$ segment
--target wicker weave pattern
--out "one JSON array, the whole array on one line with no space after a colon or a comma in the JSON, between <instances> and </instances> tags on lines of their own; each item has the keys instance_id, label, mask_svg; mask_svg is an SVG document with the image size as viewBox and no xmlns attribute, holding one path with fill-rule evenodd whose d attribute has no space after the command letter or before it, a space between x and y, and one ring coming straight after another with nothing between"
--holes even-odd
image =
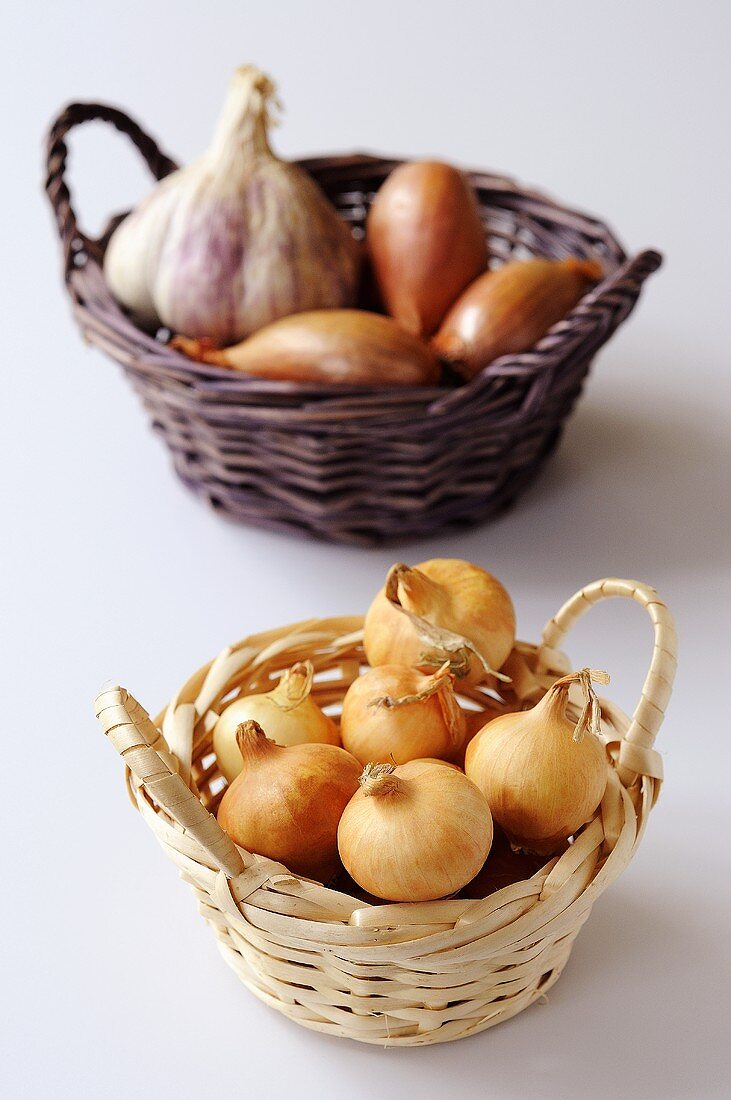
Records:
<instances>
[{"instance_id":1,"label":"wicker weave pattern","mask_svg":"<svg viewBox=\"0 0 731 1100\"><path fill-rule=\"evenodd\" d=\"M115 218L98 242L79 231L65 180L67 131L91 119L102 119L129 135L158 179L176 166L136 124L120 111L97 104L71 104L49 132L47 189L62 240L66 283L82 334L121 364L171 453L176 470L185 483L216 509L245 522L347 542L364 544L412 537L447 526L471 524L501 511L532 479L558 441L563 422L579 394L593 355L632 310L643 282L662 262L655 251L628 260L616 237L601 222L565 208L502 177L472 172L491 251L497 261L536 254L560 259L569 255L600 260L607 277L529 353L498 359L469 384L453 389L374 389L267 382L191 361L132 325L109 294L100 265ZM302 161L344 217L361 233L370 199L397 162L364 154Z\"/></svg>"},{"instance_id":2,"label":"wicker weave pattern","mask_svg":"<svg viewBox=\"0 0 731 1100\"><path fill-rule=\"evenodd\" d=\"M380 1045L417 1045L458 1039L508 1019L540 997L559 978L575 939L597 897L623 870L635 851L661 784L660 759L652 746L673 682L676 646L672 617L654 590L637 582L610 579L590 585L570 600L546 627L541 647L534 651L537 670L565 672L566 660L557 648L574 620L602 598L625 597L637 601L650 614L655 630L654 652L643 695L631 721L602 699L602 723L614 764L602 806L564 854L549 861L536 875L482 899L375 905L291 875L284 866L236 848L212 817L224 787L211 746L211 731L223 701L270 687L272 677L296 660L308 657L316 667L315 697L322 707L339 703L362 663L361 619L315 620L252 637L230 648L191 677L154 724L124 688L105 689L97 699L97 713L105 732L126 761L129 795L192 889L227 961L256 996L306 1027ZM476 688L470 694L474 702L486 699Z\"/></svg>"}]
</instances>

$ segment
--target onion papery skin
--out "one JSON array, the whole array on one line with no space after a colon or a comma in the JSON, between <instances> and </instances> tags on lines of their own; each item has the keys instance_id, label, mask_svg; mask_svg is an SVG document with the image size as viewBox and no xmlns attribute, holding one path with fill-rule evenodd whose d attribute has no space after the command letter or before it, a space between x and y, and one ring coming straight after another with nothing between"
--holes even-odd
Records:
<instances>
[{"instance_id":1,"label":"onion papery skin","mask_svg":"<svg viewBox=\"0 0 731 1100\"><path fill-rule=\"evenodd\" d=\"M503 829L514 846L539 855L550 855L562 849L570 837L593 817L604 795L608 779L608 761L605 746L593 733L586 731L579 741L574 740L575 726L565 716L566 694L551 689L537 705L530 710L502 715L489 722L467 745L464 771L486 797L495 820Z\"/></svg>"},{"instance_id":2,"label":"onion papery skin","mask_svg":"<svg viewBox=\"0 0 731 1100\"><path fill-rule=\"evenodd\" d=\"M451 676L427 676L414 669L401 666L386 665L369 670L352 683L344 699L340 731L344 747L364 765L373 760L393 758L399 765L419 757L434 756L450 759L459 752L465 737L465 719L454 697ZM400 698L417 696L425 692L423 698L410 702L399 703Z\"/></svg>"},{"instance_id":3,"label":"onion papery skin","mask_svg":"<svg viewBox=\"0 0 731 1100\"><path fill-rule=\"evenodd\" d=\"M476 875L487 857L492 840L493 824L487 803L477 788L459 771L442 765L414 761L393 769L387 778L396 781L397 787L381 793L371 793L363 785L344 810L338 831L338 845L342 861L350 876L368 893L388 901L407 902L434 900L455 893Z\"/></svg>"},{"instance_id":4,"label":"onion papery skin","mask_svg":"<svg viewBox=\"0 0 731 1100\"><path fill-rule=\"evenodd\" d=\"M473 685L488 680L487 664L491 670L499 670L513 648L515 637L515 611L509 594L499 580L482 568L460 559L436 559L423 562L412 568L401 566L397 587L402 607L434 625L467 639L481 657L470 656L467 665L454 668L457 684ZM445 651L438 651L421 637L414 623L387 599L385 586L376 596L366 615L364 626L364 646L369 665L401 664L433 671L449 656Z\"/></svg>"},{"instance_id":5,"label":"onion papery skin","mask_svg":"<svg viewBox=\"0 0 731 1100\"><path fill-rule=\"evenodd\" d=\"M337 829L343 810L358 789L361 766L345 749L330 745L306 744L283 748L262 735L248 745L238 744L245 762L242 770L223 795L217 815L220 826L239 846L284 864L291 872L326 884L338 870ZM253 728L257 724L252 722L242 725Z\"/></svg>"},{"instance_id":6,"label":"onion papery skin","mask_svg":"<svg viewBox=\"0 0 731 1100\"><path fill-rule=\"evenodd\" d=\"M463 770L458 764L451 761L433 757L421 757L416 759L412 762L417 763L434 764L444 766L459 772L463 772Z\"/></svg>"}]
</instances>

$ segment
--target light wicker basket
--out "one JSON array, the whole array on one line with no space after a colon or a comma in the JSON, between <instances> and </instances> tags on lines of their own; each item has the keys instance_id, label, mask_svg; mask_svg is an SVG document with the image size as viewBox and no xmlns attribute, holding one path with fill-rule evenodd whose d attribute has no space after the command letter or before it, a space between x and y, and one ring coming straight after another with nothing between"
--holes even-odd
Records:
<instances>
[{"instance_id":1,"label":"light wicker basket","mask_svg":"<svg viewBox=\"0 0 731 1100\"><path fill-rule=\"evenodd\" d=\"M321 707L338 704L364 662L361 617L314 620L253 636L227 649L191 677L154 724L139 704L121 687L105 689L97 698L97 714L106 733L126 762L129 794L198 899L201 911L213 929L224 957L255 995L294 1020L313 1029L378 1045L418 1045L453 1040L479 1032L515 1015L545 993L562 973L574 940L600 894L624 869L637 847L662 782L662 761L653 746L671 690L676 667L676 638L671 614L652 587L633 581L610 579L590 584L570 599L546 626L540 646L525 646L532 669L548 681L568 669L567 660L557 647L570 626L593 605L609 597L630 597L646 609L654 625L654 650L643 693L631 721L613 704L601 700L602 726L612 764L607 792L597 813L560 857L552 858L536 874L480 900L456 899L410 904L376 904L292 875L284 866L237 848L219 827L214 816L224 785L211 744L211 731L224 700L265 689L292 662L309 657L316 669L314 695ZM479 689L469 690L473 703L489 708L491 699Z\"/></svg>"}]
</instances>

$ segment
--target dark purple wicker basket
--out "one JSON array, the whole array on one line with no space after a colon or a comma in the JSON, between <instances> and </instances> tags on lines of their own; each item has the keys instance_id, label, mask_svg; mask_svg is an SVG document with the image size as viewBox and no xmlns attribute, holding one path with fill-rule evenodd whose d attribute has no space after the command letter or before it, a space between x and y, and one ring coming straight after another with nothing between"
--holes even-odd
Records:
<instances>
[{"instance_id":1,"label":"dark purple wicker basket","mask_svg":"<svg viewBox=\"0 0 731 1100\"><path fill-rule=\"evenodd\" d=\"M264 381L191 361L133 325L107 290L101 266L105 246L119 218L114 218L100 240L91 239L79 231L64 176L67 154L64 138L74 126L93 119L108 122L130 137L158 180L177 167L133 121L118 109L91 103L69 105L49 133L47 191L54 209L63 247L66 284L81 332L122 366L171 452L179 477L215 509L240 521L352 543L368 544L406 539L449 527L472 525L500 511L532 480L558 442L563 423L580 392L593 355L632 310L644 281L662 262L658 252L647 251L630 260L605 224L522 188L507 178L472 172L492 256L501 261L512 256L576 257L598 259L606 277L528 353L498 358L469 383L453 388L359 388ZM372 196L398 162L369 155L345 155L302 161L346 220L361 231Z\"/></svg>"}]
</instances>

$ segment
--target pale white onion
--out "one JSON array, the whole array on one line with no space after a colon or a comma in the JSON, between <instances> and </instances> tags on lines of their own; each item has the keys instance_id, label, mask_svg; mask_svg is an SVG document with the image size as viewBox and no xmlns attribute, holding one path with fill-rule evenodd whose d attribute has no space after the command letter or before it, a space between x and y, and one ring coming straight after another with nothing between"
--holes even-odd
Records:
<instances>
[{"instance_id":1,"label":"pale white onion","mask_svg":"<svg viewBox=\"0 0 731 1100\"><path fill-rule=\"evenodd\" d=\"M269 692L242 697L227 705L213 729L213 746L222 772L230 782L241 770L242 760L237 743L236 728L244 721L257 721L267 732L268 737L279 745L288 746L306 743L319 743L340 745L340 737L335 722L323 713L311 697L313 665L308 661L297 663L284 673L274 688Z\"/></svg>"}]
</instances>

